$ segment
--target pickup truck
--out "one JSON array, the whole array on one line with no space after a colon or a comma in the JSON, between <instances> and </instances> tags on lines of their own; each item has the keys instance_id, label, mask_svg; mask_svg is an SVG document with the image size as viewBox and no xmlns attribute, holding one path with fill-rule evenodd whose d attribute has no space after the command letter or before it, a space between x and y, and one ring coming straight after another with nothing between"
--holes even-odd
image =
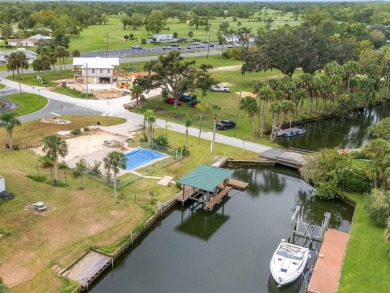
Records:
<instances>
[{"instance_id":1,"label":"pickup truck","mask_svg":"<svg viewBox=\"0 0 390 293\"><path fill-rule=\"evenodd\" d=\"M221 122L217 123L216 124L216 128L219 130L224 130L232 128L235 128L236 127L236 123L229 120L222 120Z\"/></svg>"},{"instance_id":2,"label":"pickup truck","mask_svg":"<svg viewBox=\"0 0 390 293\"><path fill-rule=\"evenodd\" d=\"M230 90L230 88L226 86L216 85L214 85L210 87L210 91L225 92L229 92Z\"/></svg>"}]
</instances>

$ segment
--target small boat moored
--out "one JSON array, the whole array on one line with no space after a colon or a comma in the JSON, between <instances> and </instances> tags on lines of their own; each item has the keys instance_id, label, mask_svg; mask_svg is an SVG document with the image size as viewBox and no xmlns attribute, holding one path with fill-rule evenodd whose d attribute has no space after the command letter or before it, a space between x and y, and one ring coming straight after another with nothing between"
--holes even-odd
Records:
<instances>
[{"instance_id":1,"label":"small boat moored","mask_svg":"<svg viewBox=\"0 0 390 293\"><path fill-rule=\"evenodd\" d=\"M271 273L273 277L279 286L282 286L293 282L298 279L303 272L306 266L307 261L310 256L308 248L303 247L293 244L288 243L282 240L274 253L270 263L270 267Z\"/></svg>"}]
</instances>

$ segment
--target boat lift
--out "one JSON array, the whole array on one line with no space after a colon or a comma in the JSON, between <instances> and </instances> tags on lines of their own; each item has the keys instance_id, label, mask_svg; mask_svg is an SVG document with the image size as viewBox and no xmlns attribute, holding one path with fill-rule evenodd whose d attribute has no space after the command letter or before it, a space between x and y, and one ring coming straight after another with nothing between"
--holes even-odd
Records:
<instances>
[{"instance_id":1,"label":"boat lift","mask_svg":"<svg viewBox=\"0 0 390 293\"><path fill-rule=\"evenodd\" d=\"M290 243L294 243L296 238L305 238L305 245L309 239L312 245L313 241L322 242L324 238L325 231L328 229L331 213L327 212L324 215L325 217L320 227L314 224L308 223L303 220L304 208L299 206L297 206L292 216L291 221L291 227L289 236L288 240Z\"/></svg>"}]
</instances>

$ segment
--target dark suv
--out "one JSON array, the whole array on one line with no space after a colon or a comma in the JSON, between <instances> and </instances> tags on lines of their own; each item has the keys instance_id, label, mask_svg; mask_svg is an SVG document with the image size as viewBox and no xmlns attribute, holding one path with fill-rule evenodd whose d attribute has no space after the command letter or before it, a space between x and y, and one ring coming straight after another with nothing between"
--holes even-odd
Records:
<instances>
[{"instance_id":1,"label":"dark suv","mask_svg":"<svg viewBox=\"0 0 390 293\"><path fill-rule=\"evenodd\" d=\"M216 123L216 128L219 130L224 130L228 129L237 127L236 126L236 123L229 120L223 120L219 123Z\"/></svg>"}]
</instances>

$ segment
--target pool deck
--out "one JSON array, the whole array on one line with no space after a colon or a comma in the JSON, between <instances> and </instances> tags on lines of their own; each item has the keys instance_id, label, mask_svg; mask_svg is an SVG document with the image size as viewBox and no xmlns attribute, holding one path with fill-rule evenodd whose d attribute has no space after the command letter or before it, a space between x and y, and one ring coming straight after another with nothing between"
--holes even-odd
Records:
<instances>
[{"instance_id":1,"label":"pool deck","mask_svg":"<svg viewBox=\"0 0 390 293\"><path fill-rule=\"evenodd\" d=\"M309 283L308 290L309 293L333 293L337 291L339 280L344 258L345 252L349 237L347 233L331 229L328 229L325 233L323 242L319 253L320 257L318 257L314 267L313 273Z\"/></svg>"}]
</instances>

